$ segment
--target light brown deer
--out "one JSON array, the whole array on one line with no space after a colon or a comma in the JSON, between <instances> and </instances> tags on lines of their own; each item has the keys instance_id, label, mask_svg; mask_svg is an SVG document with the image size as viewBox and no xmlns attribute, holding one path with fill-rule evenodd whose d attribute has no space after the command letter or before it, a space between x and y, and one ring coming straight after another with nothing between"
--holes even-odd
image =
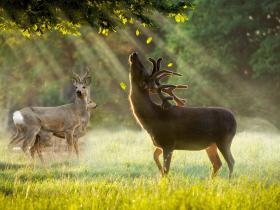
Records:
<instances>
[{"instance_id":1,"label":"light brown deer","mask_svg":"<svg viewBox=\"0 0 280 210\"><path fill-rule=\"evenodd\" d=\"M65 139L65 133L63 132L55 132L57 133L46 131L42 129L41 129L37 136L34 144L30 149L31 156L34 160L35 153L36 151L42 163L44 160L42 154L42 149L49 141L53 136L63 139ZM97 106L97 104L91 100L90 100L87 105L88 114L87 116L82 123L75 131L73 137L73 143L77 157L79 158L78 139L85 135L86 133L86 127L89 121L91 113L91 110L95 109Z\"/></svg>"},{"instance_id":2,"label":"light brown deer","mask_svg":"<svg viewBox=\"0 0 280 210\"><path fill-rule=\"evenodd\" d=\"M23 140L22 149L25 153L28 148L33 146L36 140L36 136L40 135L41 130L45 132L56 133L64 133L64 137L66 138L68 145L68 149L71 154L74 146L75 148L74 135L77 130L88 118L87 103L88 105L89 88L88 88L91 82L91 78L87 72L85 78L84 76L82 81L77 74L73 73L73 84L75 88L75 99L73 103L55 107L26 107L18 111L14 112L13 116L13 120L15 125L17 129L17 133L12 139L9 145L12 145Z\"/></svg>"}]
</instances>

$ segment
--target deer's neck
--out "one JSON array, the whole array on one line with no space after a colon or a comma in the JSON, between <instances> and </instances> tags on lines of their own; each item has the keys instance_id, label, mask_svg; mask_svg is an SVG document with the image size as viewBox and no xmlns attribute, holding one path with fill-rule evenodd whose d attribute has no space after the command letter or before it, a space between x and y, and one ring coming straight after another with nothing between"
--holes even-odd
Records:
<instances>
[{"instance_id":1,"label":"deer's neck","mask_svg":"<svg viewBox=\"0 0 280 210\"><path fill-rule=\"evenodd\" d=\"M75 109L78 113L79 114L85 114L89 113L87 111L87 98L85 97L81 98L76 96L74 103Z\"/></svg>"},{"instance_id":2,"label":"deer's neck","mask_svg":"<svg viewBox=\"0 0 280 210\"><path fill-rule=\"evenodd\" d=\"M131 80L130 81L130 93L129 98L132 110L134 115L140 124L141 124L145 127L144 123L145 124L150 121L154 119L156 119L157 111L158 113L158 107L151 100L148 91L146 90L141 89L136 83Z\"/></svg>"}]
</instances>

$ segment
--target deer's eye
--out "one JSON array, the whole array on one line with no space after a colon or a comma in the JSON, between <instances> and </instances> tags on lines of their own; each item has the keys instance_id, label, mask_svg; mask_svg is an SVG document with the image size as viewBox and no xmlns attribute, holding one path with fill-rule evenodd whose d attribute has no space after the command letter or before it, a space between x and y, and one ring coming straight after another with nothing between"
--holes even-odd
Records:
<instances>
[{"instance_id":1,"label":"deer's eye","mask_svg":"<svg viewBox=\"0 0 280 210\"><path fill-rule=\"evenodd\" d=\"M83 86L83 89L85 89L85 86Z\"/></svg>"}]
</instances>

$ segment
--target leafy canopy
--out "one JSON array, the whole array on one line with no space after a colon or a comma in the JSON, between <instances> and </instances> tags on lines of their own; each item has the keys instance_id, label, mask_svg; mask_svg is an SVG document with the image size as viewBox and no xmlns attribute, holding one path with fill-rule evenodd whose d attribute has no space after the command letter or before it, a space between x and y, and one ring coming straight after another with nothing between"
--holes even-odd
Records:
<instances>
[{"instance_id":1,"label":"leafy canopy","mask_svg":"<svg viewBox=\"0 0 280 210\"><path fill-rule=\"evenodd\" d=\"M81 25L89 25L92 27L97 29L102 35L108 35L109 31L116 31L116 27L128 23L132 23L137 20L145 26L150 26L154 25L151 15L155 12L158 12L166 16L174 17L177 22L183 22L188 19L185 14L187 10L192 9L192 6L190 2L186 0L181 1L163 0L115 0L111 1L103 0L23 0L19 1L13 0L0 0L0 31L8 31L15 30L20 31L23 35L28 37L33 34L40 35L48 31L58 31L64 34L80 35L78 30Z\"/></svg>"}]
</instances>

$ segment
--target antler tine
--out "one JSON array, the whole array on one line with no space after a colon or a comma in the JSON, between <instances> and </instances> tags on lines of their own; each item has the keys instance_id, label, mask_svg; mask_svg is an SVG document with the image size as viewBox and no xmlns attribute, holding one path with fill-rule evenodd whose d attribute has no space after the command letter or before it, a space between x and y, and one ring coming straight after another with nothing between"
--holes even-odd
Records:
<instances>
[{"instance_id":1,"label":"antler tine","mask_svg":"<svg viewBox=\"0 0 280 210\"><path fill-rule=\"evenodd\" d=\"M167 88L171 88L175 89L176 87L176 85L166 84L162 84L164 85L159 85L158 88L159 92L160 91L163 89Z\"/></svg>"},{"instance_id":2,"label":"antler tine","mask_svg":"<svg viewBox=\"0 0 280 210\"><path fill-rule=\"evenodd\" d=\"M171 85L165 84L167 85L160 85L158 88L158 92L160 96L160 97L163 101L164 104L165 102L165 107L167 102L171 105L167 100L171 100L171 98L175 101L177 106L184 106L184 105L186 101L183 99L182 99L175 95L173 91L176 89L184 89L189 87L186 85ZM161 93L163 92L169 95L169 98L168 98Z\"/></svg>"},{"instance_id":3,"label":"antler tine","mask_svg":"<svg viewBox=\"0 0 280 210\"><path fill-rule=\"evenodd\" d=\"M85 67L86 73L82 76L81 80L83 81L87 78L90 77L89 72L90 74L90 70L89 67Z\"/></svg>"},{"instance_id":4,"label":"antler tine","mask_svg":"<svg viewBox=\"0 0 280 210\"><path fill-rule=\"evenodd\" d=\"M162 58L158 58L158 59L156 63L156 71L158 72L160 70L160 66L161 64Z\"/></svg>"},{"instance_id":5,"label":"antler tine","mask_svg":"<svg viewBox=\"0 0 280 210\"><path fill-rule=\"evenodd\" d=\"M72 70L73 80L74 78L77 82L81 82L81 79L79 75L73 71Z\"/></svg>"},{"instance_id":6,"label":"antler tine","mask_svg":"<svg viewBox=\"0 0 280 210\"><path fill-rule=\"evenodd\" d=\"M180 98L179 97L175 95L173 91L176 89L184 89L189 87L186 85L176 85L176 87L170 87L162 89L162 92L166 93L171 96L173 97L174 101L175 101L177 106L184 106L184 105L186 101L184 99Z\"/></svg>"},{"instance_id":7,"label":"antler tine","mask_svg":"<svg viewBox=\"0 0 280 210\"><path fill-rule=\"evenodd\" d=\"M157 77L158 76L164 73L169 74L180 76L182 76L182 74L175 72L167 70L161 70L159 71L154 74L153 74L151 79L155 80Z\"/></svg>"},{"instance_id":8,"label":"antler tine","mask_svg":"<svg viewBox=\"0 0 280 210\"><path fill-rule=\"evenodd\" d=\"M152 58L147 59L153 64L153 68L151 76L152 75L157 71L157 65L156 61Z\"/></svg>"},{"instance_id":9,"label":"antler tine","mask_svg":"<svg viewBox=\"0 0 280 210\"><path fill-rule=\"evenodd\" d=\"M162 73L162 74L158 76L155 80L155 83L158 85L160 85L160 80L166 77L174 75L170 73Z\"/></svg>"},{"instance_id":10,"label":"antler tine","mask_svg":"<svg viewBox=\"0 0 280 210\"><path fill-rule=\"evenodd\" d=\"M188 88L188 85L176 85L176 89L184 89Z\"/></svg>"},{"instance_id":11,"label":"antler tine","mask_svg":"<svg viewBox=\"0 0 280 210\"><path fill-rule=\"evenodd\" d=\"M166 109L173 105L168 101L173 100L174 100L177 106L184 106L185 102L185 100L180 98L179 97L175 95L173 91L176 89L181 89L189 87L186 85L174 85L166 84L160 85L160 80L166 77L174 75L181 76L182 76L182 74L175 72L167 70L160 70L160 66L162 59L163 58L159 58L155 63L155 59L149 58L149 61L153 63L153 71L150 77L150 82L154 82L157 86L155 89L157 90L159 96L162 101L162 109ZM168 96L164 95L166 94L170 95Z\"/></svg>"},{"instance_id":12,"label":"antler tine","mask_svg":"<svg viewBox=\"0 0 280 210\"><path fill-rule=\"evenodd\" d=\"M159 88L157 90L159 96L162 101L162 107L163 109L167 109L173 105L169 102L169 100L173 100L173 97L171 96L167 96L163 94L161 90L163 89Z\"/></svg>"}]
</instances>

